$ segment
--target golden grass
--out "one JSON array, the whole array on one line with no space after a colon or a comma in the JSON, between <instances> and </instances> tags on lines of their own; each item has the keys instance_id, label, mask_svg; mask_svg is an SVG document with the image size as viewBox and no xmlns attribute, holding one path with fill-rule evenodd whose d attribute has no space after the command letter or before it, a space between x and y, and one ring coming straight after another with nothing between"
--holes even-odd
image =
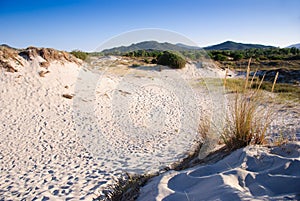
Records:
<instances>
[{"instance_id":1,"label":"golden grass","mask_svg":"<svg viewBox=\"0 0 300 201\"><path fill-rule=\"evenodd\" d=\"M250 66L251 59L249 59L247 70L246 79L244 83L239 81L237 86L236 86L233 103L231 104L229 109L229 113L226 118L226 124L222 133L221 138L229 150L233 150L252 144L265 144L266 142L267 129L268 129L272 121L272 110L269 106L265 107L262 103L266 101L264 95L260 89L263 83L263 79L259 82L257 87L253 89L252 86L255 78L252 78L249 84ZM276 82L274 80L273 89Z\"/></svg>"},{"instance_id":2,"label":"golden grass","mask_svg":"<svg viewBox=\"0 0 300 201\"><path fill-rule=\"evenodd\" d=\"M300 102L300 87L295 85L284 83L279 83L273 82L273 83L265 81L261 82L257 77L252 77L253 80L249 87L253 89L257 89L259 86L260 90L262 90L270 92L276 94L276 99L272 99L272 102L283 103L286 101ZM241 92L243 91L244 84L245 80L241 78L231 78L226 80L226 91L230 93L235 93L236 91Z\"/></svg>"}]
</instances>

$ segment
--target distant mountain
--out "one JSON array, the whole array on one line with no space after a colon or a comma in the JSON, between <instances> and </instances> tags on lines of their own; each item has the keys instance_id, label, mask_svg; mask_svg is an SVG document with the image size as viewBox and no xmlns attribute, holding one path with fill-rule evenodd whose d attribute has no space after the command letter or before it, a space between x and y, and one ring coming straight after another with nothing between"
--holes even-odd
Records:
<instances>
[{"instance_id":1,"label":"distant mountain","mask_svg":"<svg viewBox=\"0 0 300 201\"><path fill-rule=\"evenodd\" d=\"M160 43L156 41L145 41L140 43L132 44L129 46L125 46L115 47L110 49L106 49L101 52L105 53L109 53L118 52L122 53L127 52L139 50L170 50L177 51L192 50L203 49L196 46L191 46L180 43L175 44L167 43L169 42ZM205 50L239 50L255 48L273 48L273 46L268 46L257 44L248 44L238 43L230 41L226 41L226 42L219 44L211 46L205 47L203 48Z\"/></svg>"},{"instance_id":2,"label":"distant mountain","mask_svg":"<svg viewBox=\"0 0 300 201\"><path fill-rule=\"evenodd\" d=\"M300 43L296 44L294 44L287 47L287 48L291 48L294 47L300 49Z\"/></svg>"},{"instance_id":3,"label":"distant mountain","mask_svg":"<svg viewBox=\"0 0 300 201\"><path fill-rule=\"evenodd\" d=\"M205 47L203 48L206 50L240 50L256 48L258 49L267 48L273 48L273 46L267 46L259 44L249 44L239 43L231 41L226 41L226 42L219 44L211 46Z\"/></svg>"},{"instance_id":4,"label":"distant mountain","mask_svg":"<svg viewBox=\"0 0 300 201\"><path fill-rule=\"evenodd\" d=\"M14 48L6 44L1 44L0 47L4 47L16 50L16 48Z\"/></svg>"},{"instance_id":5,"label":"distant mountain","mask_svg":"<svg viewBox=\"0 0 300 201\"><path fill-rule=\"evenodd\" d=\"M201 47L195 46L191 46L180 43L177 43L176 46L182 47L190 50L195 49L193 50L199 49L203 49Z\"/></svg>"},{"instance_id":6,"label":"distant mountain","mask_svg":"<svg viewBox=\"0 0 300 201\"><path fill-rule=\"evenodd\" d=\"M168 50L179 51L195 49L197 48L200 49L199 47L184 45L186 44L177 43L179 44L172 44L167 42L161 43L160 43L156 41L143 41L145 42L135 43L137 44L132 44L129 46L122 46L109 49L106 49L102 51L103 53L120 52L127 52L139 50Z\"/></svg>"}]
</instances>

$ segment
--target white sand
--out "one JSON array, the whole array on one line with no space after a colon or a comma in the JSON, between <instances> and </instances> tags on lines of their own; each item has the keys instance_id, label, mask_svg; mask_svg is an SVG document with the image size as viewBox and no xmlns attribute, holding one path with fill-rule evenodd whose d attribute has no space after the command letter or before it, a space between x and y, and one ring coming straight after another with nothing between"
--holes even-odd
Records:
<instances>
[{"instance_id":1,"label":"white sand","mask_svg":"<svg viewBox=\"0 0 300 201\"><path fill-rule=\"evenodd\" d=\"M101 162L93 160L82 144L76 133L73 119L72 100L63 98L61 94L73 94L76 80L80 69L76 64L68 63L62 65L59 63L54 63L47 69L51 72L42 77L38 76L38 72L47 70L38 66L38 58L31 63L23 61L26 65L18 67L19 72L15 73L6 73L2 68L0 81L1 91L0 96L1 104L0 117L1 115L0 134L0 169L0 200L20 200L23 198L30 200L36 198L58 200L68 198L72 198L77 201L81 198L88 199L88 197L95 196L96 190L100 185L106 182L110 175Z\"/></svg>"},{"instance_id":2,"label":"white sand","mask_svg":"<svg viewBox=\"0 0 300 201\"><path fill-rule=\"evenodd\" d=\"M295 143L286 145L280 147L270 148L255 146L250 146L236 151L217 163L211 165L201 166L201 165L182 171L172 171L155 178L144 187L142 188L140 197L137 199L141 201L164 200L172 201L183 200L193 201L198 200L264 200L300 200L300 143Z\"/></svg>"},{"instance_id":3,"label":"white sand","mask_svg":"<svg viewBox=\"0 0 300 201\"><path fill-rule=\"evenodd\" d=\"M40 199L61 200L67 199L76 200L82 199L88 200L101 194L101 189L115 177L126 171L141 173L148 171L156 171L181 158L189 151L193 149L194 140L199 137L197 132L201 111L208 110L201 102L211 103L210 97L204 96L208 91L193 91L192 86L196 75L189 75L187 70L177 71L166 69L160 72L158 67L151 69L143 68L129 69L123 65L106 69L107 66L112 66L119 58L107 57L93 61L93 68L88 67L91 71L71 63L52 62L47 69L38 65L45 60L38 56L31 61L26 61L18 55L18 59L24 66L19 65L13 60L9 61L18 72L10 73L0 67L0 114L1 118L0 129L0 200ZM63 94L74 95L73 99L64 99ZM43 77L38 76L41 71L51 71Z\"/></svg>"},{"instance_id":4,"label":"white sand","mask_svg":"<svg viewBox=\"0 0 300 201\"><path fill-rule=\"evenodd\" d=\"M198 128L198 122L205 116L209 116L221 127L226 101L220 88L206 80L205 85L198 86L199 78L223 76L225 72L205 64L197 68L191 64L181 70L170 70L159 67L128 68L116 61L122 59L118 57L107 57L93 60L92 65L87 68L71 63L52 62L48 69L40 67L37 62L45 61L39 56L29 62L20 57L17 59L25 65L21 66L12 61L10 62L19 72L10 73L0 67L0 200L19 200L23 199L54 200L89 200L100 195L102 189L124 170L137 173L156 171L180 159L189 151L193 149L194 139L199 139ZM51 71L43 77L39 77L39 71ZM74 95L73 99L64 99L63 94Z\"/></svg>"}]
</instances>

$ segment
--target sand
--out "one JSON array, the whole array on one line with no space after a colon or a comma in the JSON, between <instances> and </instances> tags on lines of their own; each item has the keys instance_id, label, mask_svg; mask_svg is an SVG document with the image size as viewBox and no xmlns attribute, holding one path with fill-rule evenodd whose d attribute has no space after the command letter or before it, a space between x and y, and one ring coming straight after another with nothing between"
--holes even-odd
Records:
<instances>
[{"instance_id":1,"label":"sand","mask_svg":"<svg viewBox=\"0 0 300 201\"><path fill-rule=\"evenodd\" d=\"M119 57L112 57L96 58L89 64L81 65L65 61L51 61L48 67L41 67L40 63L46 61L41 57L37 55L29 60L17 56L18 62L14 59L8 61L18 72L12 73L0 67L0 97L1 107L0 114L1 118L0 131L0 200L19 200L24 198L30 200L80 200L90 200L101 195L103 188L124 171L135 173L153 172L165 167L183 157L191 150L199 137L197 130L201 112L208 109L203 104L199 106L199 102L212 102L207 95L207 89L195 91L191 86L197 81L196 71L192 70L193 76L188 70L176 71L161 67L142 67L133 69L121 63L127 63ZM187 67L193 69L193 64Z\"/></svg>"},{"instance_id":2,"label":"sand","mask_svg":"<svg viewBox=\"0 0 300 201\"><path fill-rule=\"evenodd\" d=\"M23 197L29 200L49 198L53 200L71 198L78 201L81 197L85 199L95 195L97 187L106 182L106 178L110 177L109 172L105 171L102 163L94 160L81 143L77 135L72 116L72 100L67 99L62 97L63 94L73 94L75 85L80 69L76 64L70 63L61 64L57 62L51 64L45 77L40 77L38 73L47 69L39 67L38 58L31 62L24 61L25 67L19 66L17 73L9 73L2 71L1 78L1 86L0 101L1 99L0 150L1 155L0 162L0 187L1 191L0 196L0 200L21 200Z\"/></svg>"},{"instance_id":3,"label":"sand","mask_svg":"<svg viewBox=\"0 0 300 201\"><path fill-rule=\"evenodd\" d=\"M198 122L206 116L210 116L218 128L222 128L226 99L223 95L222 87L215 83L211 83L209 78L224 77L225 72L209 63L195 64L191 63L181 70L173 70L160 66L152 67L146 66L131 68L127 66L130 61L120 57L112 57L94 58L91 63L82 65L65 61L51 61L48 68L40 67L40 62L46 62L41 56L36 56L30 61L18 56L18 60L23 66L14 60L8 62L18 71L14 73L6 72L6 69L0 68L0 135L0 200L91 200L101 195L104 188L125 171L133 173L155 172L185 157L189 151L193 150L197 141L201 140L198 130ZM170 193L177 190L167 187L162 190ZM199 85L200 79L204 79L204 85Z\"/></svg>"},{"instance_id":4,"label":"sand","mask_svg":"<svg viewBox=\"0 0 300 201\"><path fill-rule=\"evenodd\" d=\"M192 201L197 200L259 200L300 200L300 142L292 143L278 147L269 148L260 146L251 146L241 149L235 151L225 158L214 164L208 165L201 165L182 171L171 171L153 179L141 190L141 194L138 200L145 200L149 201L156 200L166 200L171 201L184 200L188 200Z\"/></svg>"}]
</instances>

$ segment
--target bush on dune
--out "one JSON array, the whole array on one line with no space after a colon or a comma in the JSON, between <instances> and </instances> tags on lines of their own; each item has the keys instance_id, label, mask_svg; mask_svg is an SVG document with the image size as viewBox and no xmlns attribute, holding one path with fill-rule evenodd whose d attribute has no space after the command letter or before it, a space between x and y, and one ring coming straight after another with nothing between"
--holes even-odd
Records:
<instances>
[{"instance_id":1,"label":"bush on dune","mask_svg":"<svg viewBox=\"0 0 300 201\"><path fill-rule=\"evenodd\" d=\"M181 56L175 53L167 51L163 51L165 52L160 56L158 57L157 64L161 65L170 66L168 67L179 69L185 67L186 63L186 60Z\"/></svg>"}]
</instances>

